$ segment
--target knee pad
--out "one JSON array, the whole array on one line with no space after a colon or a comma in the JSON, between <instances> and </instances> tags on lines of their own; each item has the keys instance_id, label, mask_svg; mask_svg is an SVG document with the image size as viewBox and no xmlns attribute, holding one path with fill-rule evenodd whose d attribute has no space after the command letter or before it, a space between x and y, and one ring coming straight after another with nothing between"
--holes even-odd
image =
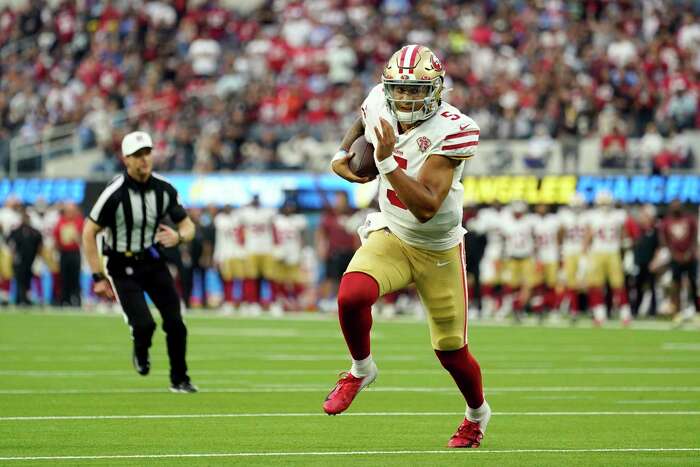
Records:
<instances>
[{"instance_id":1,"label":"knee pad","mask_svg":"<svg viewBox=\"0 0 700 467\"><path fill-rule=\"evenodd\" d=\"M464 347L464 340L462 336L449 336L437 339L434 343L436 350L443 352L452 352L457 351Z\"/></svg>"}]
</instances>

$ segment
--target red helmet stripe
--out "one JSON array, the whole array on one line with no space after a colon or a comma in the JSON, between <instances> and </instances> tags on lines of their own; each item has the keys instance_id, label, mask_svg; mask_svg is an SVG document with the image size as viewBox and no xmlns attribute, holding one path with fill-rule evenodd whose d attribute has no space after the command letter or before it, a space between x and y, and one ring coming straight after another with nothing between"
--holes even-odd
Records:
<instances>
[{"instance_id":1,"label":"red helmet stripe","mask_svg":"<svg viewBox=\"0 0 700 467\"><path fill-rule=\"evenodd\" d=\"M398 61L399 68L399 72L402 73L403 72L405 56L406 56L409 46L408 46L401 48L401 54Z\"/></svg>"},{"instance_id":2,"label":"red helmet stripe","mask_svg":"<svg viewBox=\"0 0 700 467\"><path fill-rule=\"evenodd\" d=\"M411 55L409 64L410 68L409 69L409 73L413 74L413 70L415 67L415 61L419 51L420 46L413 46L413 50Z\"/></svg>"}]
</instances>

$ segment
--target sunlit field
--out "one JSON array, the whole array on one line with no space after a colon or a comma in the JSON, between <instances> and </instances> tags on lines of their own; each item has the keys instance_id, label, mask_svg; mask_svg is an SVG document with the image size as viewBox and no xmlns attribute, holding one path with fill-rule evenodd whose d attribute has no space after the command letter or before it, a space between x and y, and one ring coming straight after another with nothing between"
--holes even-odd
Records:
<instances>
[{"instance_id":1,"label":"sunlit field","mask_svg":"<svg viewBox=\"0 0 700 467\"><path fill-rule=\"evenodd\" d=\"M199 394L170 394L163 331L157 331L152 352L152 374L144 378L132 371L128 329L119 315L13 311L0 313L0 465L200 465L223 464L258 465L582 465L698 465L700 455L700 336L695 325L672 330L667 323L636 324L625 330L614 322L603 328L504 324L475 322L470 323L470 348L482 365L487 396L494 414L480 450L448 450L445 445L463 417L464 403L448 374L441 368L430 347L426 324L407 320L375 322L373 353L381 371L375 384L359 395L347 413L332 418L323 414L320 404L349 362L336 320L331 317L242 318L200 314L188 315L190 370Z\"/></svg>"}]
</instances>

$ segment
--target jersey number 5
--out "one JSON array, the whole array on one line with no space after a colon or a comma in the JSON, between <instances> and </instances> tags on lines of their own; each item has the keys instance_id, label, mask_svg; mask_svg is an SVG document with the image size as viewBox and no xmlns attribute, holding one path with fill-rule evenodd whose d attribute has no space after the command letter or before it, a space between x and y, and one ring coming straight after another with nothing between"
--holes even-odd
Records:
<instances>
[{"instance_id":1,"label":"jersey number 5","mask_svg":"<svg viewBox=\"0 0 700 467\"><path fill-rule=\"evenodd\" d=\"M395 191L391 190L392 189L387 189L387 198L391 204L399 208L406 210L407 208L403 202L399 198ZM407 159L394 155L393 157L395 158L400 168L407 170Z\"/></svg>"}]
</instances>

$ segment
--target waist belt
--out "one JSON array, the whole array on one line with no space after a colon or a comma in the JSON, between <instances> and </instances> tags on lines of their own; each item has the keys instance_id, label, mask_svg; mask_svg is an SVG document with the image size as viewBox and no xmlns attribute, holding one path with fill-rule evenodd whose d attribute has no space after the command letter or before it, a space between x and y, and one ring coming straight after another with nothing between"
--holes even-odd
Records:
<instances>
[{"instance_id":1,"label":"waist belt","mask_svg":"<svg viewBox=\"0 0 700 467\"><path fill-rule=\"evenodd\" d=\"M155 246L152 246L147 249L143 251L137 252L133 252L129 251L123 252L109 251L105 252L105 255L111 258L126 260L136 261L141 260L155 260L160 259L160 254Z\"/></svg>"}]
</instances>

